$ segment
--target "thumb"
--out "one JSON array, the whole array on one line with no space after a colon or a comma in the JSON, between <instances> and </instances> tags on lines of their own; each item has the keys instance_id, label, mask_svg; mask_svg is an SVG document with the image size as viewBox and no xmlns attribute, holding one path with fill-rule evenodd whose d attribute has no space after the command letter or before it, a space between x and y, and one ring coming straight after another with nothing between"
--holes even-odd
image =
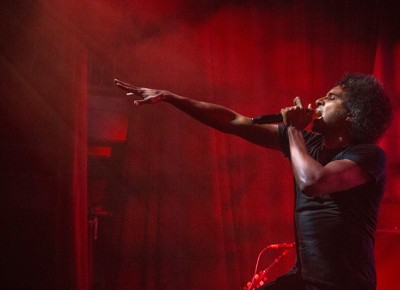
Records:
<instances>
[{"instance_id":1,"label":"thumb","mask_svg":"<svg viewBox=\"0 0 400 290\"><path fill-rule=\"evenodd\" d=\"M295 97L294 101L293 101L296 106L297 106L301 109L303 109L303 105L299 96Z\"/></svg>"}]
</instances>

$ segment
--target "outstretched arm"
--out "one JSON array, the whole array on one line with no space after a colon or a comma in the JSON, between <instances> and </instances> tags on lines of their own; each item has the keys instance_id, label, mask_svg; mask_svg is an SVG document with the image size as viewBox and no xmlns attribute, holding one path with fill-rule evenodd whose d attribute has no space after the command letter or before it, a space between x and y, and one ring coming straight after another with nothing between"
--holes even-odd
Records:
<instances>
[{"instance_id":1,"label":"outstretched arm","mask_svg":"<svg viewBox=\"0 0 400 290\"><path fill-rule=\"evenodd\" d=\"M134 105L153 104L163 102L169 103L197 120L209 126L222 132L235 135L255 144L272 149L280 150L281 146L279 140L278 126L269 124L257 125L253 124L251 118L241 115L226 107L219 105L195 100L174 94L169 91L136 87L115 79L115 84L120 88L128 92L127 95L133 95L141 98L134 101Z\"/></svg>"}]
</instances>

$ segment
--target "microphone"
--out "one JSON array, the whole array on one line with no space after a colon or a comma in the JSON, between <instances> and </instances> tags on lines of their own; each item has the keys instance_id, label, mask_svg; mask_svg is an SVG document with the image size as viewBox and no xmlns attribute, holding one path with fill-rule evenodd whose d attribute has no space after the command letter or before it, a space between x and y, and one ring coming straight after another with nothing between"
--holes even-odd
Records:
<instances>
[{"instance_id":1,"label":"microphone","mask_svg":"<svg viewBox=\"0 0 400 290\"><path fill-rule=\"evenodd\" d=\"M272 244L268 246L267 247L267 248L274 249L282 249L282 248L286 249L293 248L295 246L295 242L289 242L289 243L273 244Z\"/></svg>"},{"instance_id":2,"label":"microphone","mask_svg":"<svg viewBox=\"0 0 400 290\"><path fill-rule=\"evenodd\" d=\"M278 114L272 114L259 116L251 118L252 125L253 124L270 124L283 122L283 118L281 113L276 113Z\"/></svg>"}]
</instances>

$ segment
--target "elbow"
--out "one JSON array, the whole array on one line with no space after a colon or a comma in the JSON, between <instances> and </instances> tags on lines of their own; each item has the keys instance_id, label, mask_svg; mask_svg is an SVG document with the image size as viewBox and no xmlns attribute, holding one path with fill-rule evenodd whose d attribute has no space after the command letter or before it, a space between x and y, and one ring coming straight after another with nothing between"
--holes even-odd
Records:
<instances>
[{"instance_id":1,"label":"elbow","mask_svg":"<svg viewBox=\"0 0 400 290\"><path fill-rule=\"evenodd\" d=\"M244 129L248 130L242 126L244 121L243 122L243 117L237 117L236 115L234 116L229 115L228 117L220 119L215 121L215 120L208 124L209 125L215 129L223 133L233 135L239 135Z\"/></svg>"},{"instance_id":2,"label":"elbow","mask_svg":"<svg viewBox=\"0 0 400 290\"><path fill-rule=\"evenodd\" d=\"M320 195L320 191L319 188L320 183L318 179L314 178L300 178L302 179L298 180L297 185L301 192L307 196L312 197L319 195Z\"/></svg>"},{"instance_id":3,"label":"elbow","mask_svg":"<svg viewBox=\"0 0 400 290\"><path fill-rule=\"evenodd\" d=\"M304 187L301 190L303 194L309 197L313 197L319 195L317 191L312 188L314 187L308 186Z\"/></svg>"},{"instance_id":4,"label":"elbow","mask_svg":"<svg viewBox=\"0 0 400 290\"><path fill-rule=\"evenodd\" d=\"M307 196L311 197L318 196L322 194L326 191L326 186L328 183L329 176L326 171L322 167L322 170L315 169L302 171L295 171L295 177L297 185L301 192Z\"/></svg>"}]
</instances>

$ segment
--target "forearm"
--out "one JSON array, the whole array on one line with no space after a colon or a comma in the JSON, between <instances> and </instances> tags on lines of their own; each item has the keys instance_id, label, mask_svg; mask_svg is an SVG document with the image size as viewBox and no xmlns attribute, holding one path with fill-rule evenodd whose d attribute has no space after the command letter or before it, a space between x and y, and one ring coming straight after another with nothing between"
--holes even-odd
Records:
<instances>
[{"instance_id":1,"label":"forearm","mask_svg":"<svg viewBox=\"0 0 400 290\"><path fill-rule=\"evenodd\" d=\"M288 133L291 158L291 162L294 175L296 182L299 187L304 193L309 194L312 192L312 188L316 183L320 182L324 175L325 168L321 164L311 157L307 150L304 139L302 131L290 126L288 129Z\"/></svg>"},{"instance_id":2,"label":"forearm","mask_svg":"<svg viewBox=\"0 0 400 290\"><path fill-rule=\"evenodd\" d=\"M211 127L223 132L235 134L235 130L237 130L236 125L251 125L251 119L241 115L226 107L219 105L195 100L184 97L168 92L165 96L164 101L172 105L199 121Z\"/></svg>"},{"instance_id":3,"label":"forearm","mask_svg":"<svg viewBox=\"0 0 400 290\"><path fill-rule=\"evenodd\" d=\"M226 107L210 103L198 101L177 95L166 90L162 90L139 87L134 86L128 83L123 82L117 79L113 80L117 86L123 90L128 92L127 95L140 97L142 99L134 100L134 104L138 106L145 104L153 104L161 102L167 102L199 121L218 130L228 133L240 135L244 127L252 124L251 119L241 115Z\"/></svg>"}]
</instances>

